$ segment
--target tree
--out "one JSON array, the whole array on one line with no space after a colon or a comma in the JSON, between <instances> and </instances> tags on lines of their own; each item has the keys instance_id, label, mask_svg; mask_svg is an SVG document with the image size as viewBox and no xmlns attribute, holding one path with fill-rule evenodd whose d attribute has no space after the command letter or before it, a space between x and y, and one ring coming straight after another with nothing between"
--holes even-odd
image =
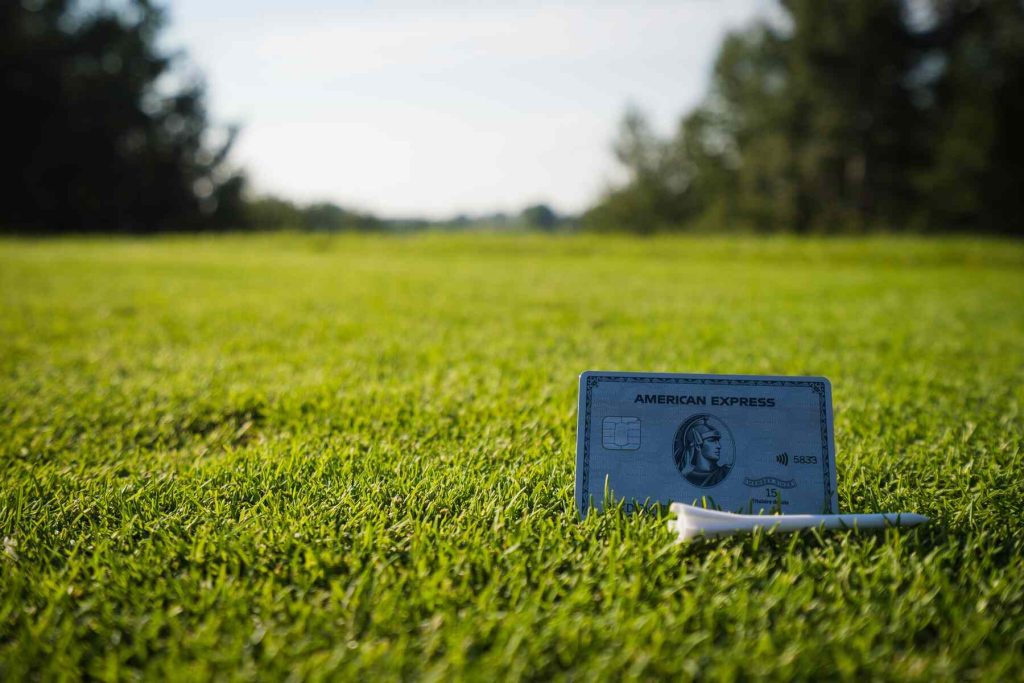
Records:
<instances>
[{"instance_id":1,"label":"tree","mask_svg":"<svg viewBox=\"0 0 1024 683\"><path fill-rule=\"evenodd\" d=\"M304 219L302 210L290 201L272 196L262 196L249 200L246 204L245 224L255 230L269 230L286 228L291 229L297 229L304 226Z\"/></svg>"},{"instance_id":2,"label":"tree","mask_svg":"<svg viewBox=\"0 0 1024 683\"><path fill-rule=\"evenodd\" d=\"M1024 233L1024 164L1024 38L1024 5L1017 0L935 0L929 4L881 0L837 1L783 0L784 21L759 23L725 38L715 63L712 86L702 105L684 117L674 138L657 141L634 111L626 115L615 152L630 176L626 184L610 190L586 217L585 226L646 232L702 222L749 229L830 232L872 229L969 229Z\"/></svg>"},{"instance_id":3,"label":"tree","mask_svg":"<svg viewBox=\"0 0 1024 683\"><path fill-rule=\"evenodd\" d=\"M522 211L522 218L525 223L532 228L547 231L553 230L559 224L559 218L555 211L545 204L537 204L528 207Z\"/></svg>"},{"instance_id":4,"label":"tree","mask_svg":"<svg viewBox=\"0 0 1024 683\"><path fill-rule=\"evenodd\" d=\"M928 132L934 139L929 165L915 177L922 195L928 223L949 228L1024 234L1024 136L1024 4L1016 0L990 0L984 3L961 0L935 1L930 29L920 37L920 45L926 52L931 78L924 82L932 116L928 119Z\"/></svg>"},{"instance_id":5,"label":"tree","mask_svg":"<svg viewBox=\"0 0 1024 683\"><path fill-rule=\"evenodd\" d=\"M643 113L639 109L631 108L627 112L621 124L618 138L613 147L616 157L628 174L628 182L623 188L609 190L601 203L582 216L583 227L593 231L624 230L644 234L650 233L669 225L676 225L693 217L693 208L688 200L692 173L686 160L673 155L671 145L655 135Z\"/></svg>"},{"instance_id":6,"label":"tree","mask_svg":"<svg viewBox=\"0 0 1024 683\"><path fill-rule=\"evenodd\" d=\"M330 202L320 202L309 205L302 210L304 228L309 230L320 231L359 230L366 231L375 230L381 227L381 221L371 215L352 212Z\"/></svg>"},{"instance_id":7,"label":"tree","mask_svg":"<svg viewBox=\"0 0 1024 683\"><path fill-rule=\"evenodd\" d=\"M155 45L164 24L163 12L146 0L129 0L123 3L79 3L72 0L37 0L0 3L0 88L7 115L4 152L0 168L5 195L0 206L0 225L7 229L45 231L149 231L163 229L199 229L232 224L241 219L244 177L227 169L226 159L238 130L230 128L217 145L207 119L202 80L183 71L180 57L164 54Z\"/></svg>"}]
</instances>

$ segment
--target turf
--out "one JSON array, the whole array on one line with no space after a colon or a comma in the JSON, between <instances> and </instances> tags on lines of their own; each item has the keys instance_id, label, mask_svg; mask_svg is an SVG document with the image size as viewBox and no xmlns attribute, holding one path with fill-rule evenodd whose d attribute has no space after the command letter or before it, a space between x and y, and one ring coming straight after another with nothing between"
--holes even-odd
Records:
<instances>
[{"instance_id":1,"label":"turf","mask_svg":"<svg viewBox=\"0 0 1024 683\"><path fill-rule=\"evenodd\" d=\"M836 240L494 236L335 237L287 235L0 242L0 678L404 678L443 679L768 678L1019 679L1024 668L1024 388L1024 244L995 241L876 238ZM749 537L674 546L661 519L610 512L578 522L573 501L576 377L584 369L827 375L834 385L840 508L845 511L918 510L936 521L917 530Z\"/></svg>"}]
</instances>

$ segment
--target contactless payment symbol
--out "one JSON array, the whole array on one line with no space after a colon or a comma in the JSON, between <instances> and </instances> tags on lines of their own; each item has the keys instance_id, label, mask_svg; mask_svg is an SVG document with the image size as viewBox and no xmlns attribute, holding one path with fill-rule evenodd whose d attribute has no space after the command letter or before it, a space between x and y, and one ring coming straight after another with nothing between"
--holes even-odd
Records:
<instances>
[{"instance_id":1,"label":"contactless payment symbol","mask_svg":"<svg viewBox=\"0 0 1024 683\"><path fill-rule=\"evenodd\" d=\"M690 417L681 424L676 433L673 444L673 454L676 465L681 475L690 483L700 488L710 488L716 486L728 477L734 465L735 446L731 432L719 418L709 414L699 414Z\"/></svg>"},{"instance_id":2,"label":"contactless payment symbol","mask_svg":"<svg viewBox=\"0 0 1024 683\"><path fill-rule=\"evenodd\" d=\"M641 442L641 423L639 418L623 416L604 417L602 425L602 446L608 450L636 450L640 448Z\"/></svg>"}]
</instances>

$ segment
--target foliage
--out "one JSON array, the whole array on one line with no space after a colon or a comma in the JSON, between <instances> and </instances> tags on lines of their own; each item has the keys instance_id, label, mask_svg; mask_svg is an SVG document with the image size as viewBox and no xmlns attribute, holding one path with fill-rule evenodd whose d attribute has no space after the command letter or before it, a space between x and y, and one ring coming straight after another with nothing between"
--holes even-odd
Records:
<instances>
[{"instance_id":1,"label":"foliage","mask_svg":"<svg viewBox=\"0 0 1024 683\"><path fill-rule=\"evenodd\" d=\"M305 227L305 220L302 209L293 202L282 198L267 195L250 199L247 203L245 217L245 223L252 228L259 230L266 230L286 228L294 229Z\"/></svg>"},{"instance_id":2,"label":"foliage","mask_svg":"<svg viewBox=\"0 0 1024 683\"><path fill-rule=\"evenodd\" d=\"M1016 242L879 238L834 240L502 236L422 235L397 238L292 234L228 237L0 242L0 678L295 679L652 679L656 678L1012 680L1024 669L1024 422L1024 248ZM935 519L917 530L745 537L681 547L672 545L663 520L609 513L578 521L573 505L576 374L586 368L681 371L825 374L835 387L840 509L864 512L913 509Z\"/></svg>"},{"instance_id":3,"label":"foliage","mask_svg":"<svg viewBox=\"0 0 1024 683\"><path fill-rule=\"evenodd\" d=\"M945 66L932 91L935 120L927 122L937 138L932 163L922 170L916 179L923 193L930 218L941 223L962 228L978 220L982 229L1024 234L1024 194L1020 190L1024 182L1024 127L1020 126L1024 118L1024 4L1011 0L989 0L973 11L956 13L961 3L950 3L944 13L952 15L947 32L955 33L956 39L940 35L930 41L929 59L945 59ZM948 44L944 52L930 46Z\"/></svg>"},{"instance_id":4,"label":"foliage","mask_svg":"<svg viewBox=\"0 0 1024 683\"><path fill-rule=\"evenodd\" d=\"M287 228L329 232L350 230L359 231L370 231L380 229L387 224L372 215L351 211L329 202L319 202L303 206L274 196L263 196L248 201L245 208L244 225L250 228L264 230Z\"/></svg>"},{"instance_id":5,"label":"foliage","mask_svg":"<svg viewBox=\"0 0 1024 683\"><path fill-rule=\"evenodd\" d=\"M625 185L610 191L584 220L591 229L648 232L699 222L764 231L829 232L905 227L920 230L956 229L1024 233L1024 199L1016 188L1024 184L1024 138L1019 123L1024 116L1024 5L1013 0L945 0L928 4L878 0L852 2L782 1L783 21L761 22L725 39L715 64L712 87L704 103L681 120L677 134L667 141L652 135L639 112L628 111L616 150L630 177Z\"/></svg>"},{"instance_id":6,"label":"foliage","mask_svg":"<svg viewBox=\"0 0 1024 683\"><path fill-rule=\"evenodd\" d=\"M76 2L69 0L32 0L0 3L0 97L5 103L5 140L0 176L5 195L0 205L0 228L24 231L150 231L158 229L193 229L237 224L242 214L243 177L227 169L226 158L237 130L230 129L218 145L206 117L202 82L181 67L180 60L157 47L164 14L147 0L118 3Z\"/></svg>"},{"instance_id":7,"label":"foliage","mask_svg":"<svg viewBox=\"0 0 1024 683\"><path fill-rule=\"evenodd\" d=\"M313 203L302 210L306 228L315 231L326 231L348 229L370 230L379 227L379 220L369 215L360 214L349 211L329 202Z\"/></svg>"},{"instance_id":8,"label":"foliage","mask_svg":"<svg viewBox=\"0 0 1024 683\"><path fill-rule=\"evenodd\" d=\"M538 204L527 207L522 211L521 216L524 223L528 226L535 229L547 231L554 230L560 222L560 218L552 208L545 204Z\"/></svg>"},{"instance_id":9,"label":"foliage","mask_svg":"<svg viewBox=\"0 0 1024 683\"><path fill-rule=\"evenodd\" d=\"M628 186L610 192L600 204L585 215L584 225L594 231L621 230L644 234L678 224L689 216L688 189L693 177L692 170L685 161L681 163L655 135L640 110L630 109L623 120L614 150L617 158L630 174Z\"/></svg>"}]
</instances>

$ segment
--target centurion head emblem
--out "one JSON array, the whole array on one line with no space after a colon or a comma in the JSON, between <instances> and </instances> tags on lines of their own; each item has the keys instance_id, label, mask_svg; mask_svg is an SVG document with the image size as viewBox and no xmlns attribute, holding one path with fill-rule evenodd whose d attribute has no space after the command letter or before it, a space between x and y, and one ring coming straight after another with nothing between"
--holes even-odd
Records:
<instances>
[{"instance_id":1,"label":"centurion head emblem","mask_svg":"<svg viewBox=\"0 0 1024 683\"><path fill-rule=\"evenodd\" d=\"M728 429L720 419L708 414L700 414L689 417L678 429L674 441L674 457L677 467L684 478L693 485L702 488L709 488L718 484L728 476L734 464L733 441Z\"/></svg>"}]
</instances>

